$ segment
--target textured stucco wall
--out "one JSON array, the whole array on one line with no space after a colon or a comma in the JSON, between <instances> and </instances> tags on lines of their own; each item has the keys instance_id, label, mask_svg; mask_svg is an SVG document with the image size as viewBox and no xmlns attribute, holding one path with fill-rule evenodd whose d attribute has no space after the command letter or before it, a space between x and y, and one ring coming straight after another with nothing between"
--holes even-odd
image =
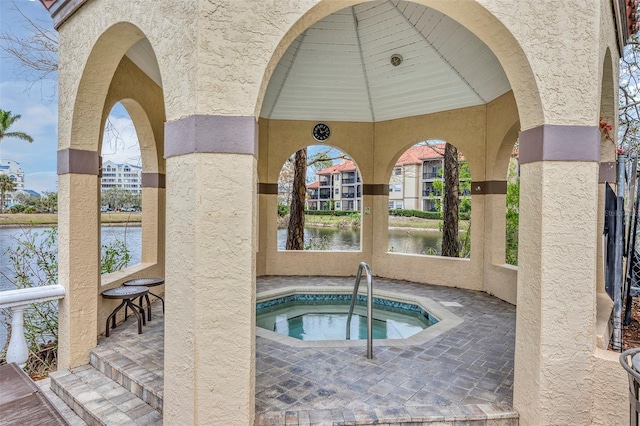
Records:
<instances>
[{"instance_id":1,"label":"textured stucco wall","mask_svg":"<svg viewBox=\"0 0 640 426\"><path fill-rule=\"evenodd\" d=\"M491 209L494 221L484 220L485 198L497 196L477 195L472 196L472 256L466 260L388 253L388 196L364 196L363 207L371 207L371 215L362 215L361 252L347 252L277 251L276 246L276 229L277 195L260 195L260 215L258 273L269 275L287 274L314 275L354 275L359 261L366 261L370 263L376 275L449 286L454 286L480 290L485 288L484 265L491 262L491 258L485 256L486 246L483 235L500 235L496 240L497 246L492 252L501 252L500 264L504 264L504 229L484 228L495 224L504 228L504 204ZM508 94L491 103L493 122L497 129L492 131L494 136L488 139L485 129L485 121L488 114L486 107L473 107L376 123L328 122L332 129L332 135L327 144L340 149L350 155L359 167L363 183L388 186L395 163L405 150L416 143L428 139L441 139L453 143L462 153L469 163L473 181L483 180L487 173L501 176L505 180L510 148L503 162L496 159L504 142L500 129L508 133L518 118L512 94ZM317 144L312 138L311 130L315 122L260 119L259 124L259 150L258 173L262 183L276 183L284 161L296 150L308 145ZM491 271L488 292L515 304L515 271L511 268L493 267ZM485 153L491 155L491 171L485 165ZM507 123L501 123L500 117L506 117Z\"/></svg>"},{"instance_id":2,"label":"textured stucco wall","mask_svg":"<svg viewBox=\"0 0 640 426\"><path fill-rule=\"evenodd\" d=\"M606 336L591 357L592 369L588 382L591 387L591 425L629 425L628 382L626 373L619 364L618 353L607 351L605 346L610 336ZM600 2L600 35L599 60L601 85L600 90L600 115L607 123L614 124L618 122L618 69L619 55L614 26L610 24L614 21L611 2ZM598 250L597 273L596 277L599 320L596 330L596 340L599 332L611 330L606 325L608 318L602 318L611 313L611 302L608 295L604 294L604 274L601 260L603 256L600 233L603 228L604 216L604 185L600 183L598 198L598 215L596 243ZM601 161L608 162L617 160L614 144L603 137L601 141ZM615 125L611 134L614 139L617 132Z\"/></svg>"},{"instance_id":3,"label":"textured stucco wall","mask_svg":"<svg viewBox=\"0 0 640 426\"><path fill-rule=\"evenodd\" d=\"M65 298L59 302L59 335L58 368L70 368L89 363L89 350L97 344L98 305L100 264L99 229L99 203L98 194L99 180L97 175L77 174L64 174L58 176L58 283L65 287ZM96 236L91 239L86 236Z\"/></svg>"},{"instance_id":4,"label":"textured stucco wall","mask_svg":"<svg viewBox=\"0 0 640 426\"><path fill-rule=\"evenodd\" d=\"M104 104L101 129L103 128L113 107L117 102L121 102L130 116L135 128L141 153L143 170L146 173L164 173L164 126L165 118L163 90L133 63L127 57L123 57L111 81ZM103 141L101 133L100 142L100 153Z\"/></svg>"},{"instance_id":5,"label":"textured stucco wall","mask_svg":"<svg viewBox=\"0 0 640 426\"><path fill-rule=\"evenodd\" d=\"M167 183L167 282L166 295L169 302L165 323L165 386L164 422L168 424L214 424L245 425L253 423L254 395L255 293L254 208L256 204L256 159L251 155L198 153L167 158L167 174L173 178Z\"/></svg>"},{"instance_id":6,"label":"textured stucco wall","mask_svg":"<svg viewBox=\"0 0 640 426\"><path fill-rule=\"evenodd\" d=\"M520 230L514 392L514 405L528 424L589 424L591 417L583 405L592 398L592 389L584 385L593 372L591 358L595 345L595 275L596 249L595 245L597 209L597 162L535 162L521 165Z\"/></svg>"}]
</instances>

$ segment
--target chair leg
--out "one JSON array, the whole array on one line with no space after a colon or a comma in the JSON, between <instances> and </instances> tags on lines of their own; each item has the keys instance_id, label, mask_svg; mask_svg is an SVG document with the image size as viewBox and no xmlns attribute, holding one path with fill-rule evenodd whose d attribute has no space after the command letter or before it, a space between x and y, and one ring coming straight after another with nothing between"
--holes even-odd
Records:
<instances>
[{"instance_id":1,"label":"chair leg","mask_svg":"<svg viewBox=\"0 0 640 426\"><path fill-rule=\"evenodd\" d=\"M148 293L145 296L146 301L147 305L148 317L148 321L151 321L151 306L150 299ZM142 306L142 303L139 304Z\"/></svg>"},{"instance_id":2,"label":"chair leg","mask_svg":"<svg viewBox=\"0 0 640 426\"><path fill-rule=\"evenodd\" d=\"M136 306L129 301L131 300L127 300L127 304L131 304L131 308L133 313L137 317L138 325L138 334L142 334L142 323L144 320L144 311L142 314L142 318L140 314L136 309Z\"/></svg>"},{"instance_id":3,"label":"chair leg","mask_svg":"<svg viewBox=\"0 0 640 426\"><path fill-rule=\"evenodd\" d=\"M115 322L117 313L124 305L125 307L127 301L123 300L119 306L114 309L114 310L109 316L106 321L105 334L106 337L109 337L110 333L109 322L111 319L112 323L112 327L110 328L115 328L116 324Z\"/></svg>"},{"instance_id":4,"label":"chair leg","mask_svg":"<svg viewBox=\"0 0 640 426\"><path fill-rule=\"evenodd\" d=\"M150 294L160 300L161 300L162 305L163 315L165 312L165 303L163 298L153 293L149 292L149 294Z\"/></svg>"}]
</instances>

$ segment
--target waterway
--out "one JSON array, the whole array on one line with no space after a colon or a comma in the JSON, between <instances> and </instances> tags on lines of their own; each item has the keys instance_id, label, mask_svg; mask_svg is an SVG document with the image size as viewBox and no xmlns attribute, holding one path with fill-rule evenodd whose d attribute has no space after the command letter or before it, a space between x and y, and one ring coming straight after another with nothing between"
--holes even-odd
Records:
<instances>
[{"instance_id":1,"label":"waterway","mask_svg":"<svg viewBox=\"0 0 640 426\"><path fill-rule=\"evenodd\" d=\"M388 251L395 252L425 255L439 255L442 241L442 233L435 230L428 230L409 228L390 228L388 232ZM359 229L341 229L330 227L306 227L304 247L308 250L336 250L359 251L361 238ZM277 250L285 250L287 229L279 228L277 234Z\"/></svg>"}]
</instances>

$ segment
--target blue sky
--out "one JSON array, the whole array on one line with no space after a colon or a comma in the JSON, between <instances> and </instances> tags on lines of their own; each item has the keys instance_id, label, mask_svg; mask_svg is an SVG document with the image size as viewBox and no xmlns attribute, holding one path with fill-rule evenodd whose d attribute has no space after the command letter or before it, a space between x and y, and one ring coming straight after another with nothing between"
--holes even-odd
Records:
<instances>
[{"instance_id":1,"label":"blue sky","mask_svg":"<svg viewBox=\"0 0 640 426\"><path fill-rule=\"evenodd\" d=\"M0 144L0 159L17 161L25 173L25 187L38 191L57 191L56 157L57 147L57 75L53 75L50 79L34 83L25 76L25 71L11 58L3 55L0 61L0 108L22 116L10 129L10 131L22 131L34 137L34 142L30 143L17 139L4 139ZM129 162L137 164L139 160L139 152L135 131L125 110L119 104L112 112L110 119L113 131L105 144L103 155L104 161ZM0 30L9 32L22 39L30 33L21 15L15 9L15 5L27 16L45 28L52 28L53 24L49 14L39 1L27 0L0 0Z\"/></svg>"}]
</instances>

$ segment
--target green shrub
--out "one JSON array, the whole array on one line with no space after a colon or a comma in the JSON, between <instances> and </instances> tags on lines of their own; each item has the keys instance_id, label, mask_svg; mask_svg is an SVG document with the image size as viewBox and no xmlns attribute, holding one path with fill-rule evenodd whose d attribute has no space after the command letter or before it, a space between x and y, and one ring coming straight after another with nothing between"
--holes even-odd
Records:
<instances>
[{"instance_id":1,"label":"green shrub","mask_svg":"<svg viewBox=\"0 0 640 426\"><path fill-rule=\"evenodd\" d=\"M441 212L426 211L406 209L389 209L389 215L394 216L411 217L415 217L427 219L442 220ZM459 214L459 220L469 220L471 216L470 211L464 212L460 211Z\"/></svg>"},{"instance_id":2,"label":"green shrub","mask_svg":"<svg viewBox=\"0 0 640 426\"><path fill-rule=\"evenodd\" d=\"M288 206L285 204L280 203L279 205L278 203L278 215L279 217L283 217L289 214L289 206Z\"/></svg>"},{"instance_id":3,"label":"green shrub","mask_svg":"<svg viewBox=\"0 0 640 426\"><path fill-rule=\"evenodd\" d=\"M34 207L30 206L24 208L23 213L30 214L38 212L36 211L38 210Z\"/></svg>"},{"instance_id":4,"label":"green shrub","mask_svg":"<svg viewBox=\"0 0 640 426\"><path fill-rule=\"evenodd\" d=\"M15 214L16 213L22 213L24 212L26 208L24 205L20 204L17 204L10 207L10 212Z\"/></svg>"},{"instance_id":5,"label":"green shrub","mask_svg":"<svg viewBox=\"0 0 640 426\"><path fill-rule=\"evenodd\" d=\"M350 216L356 214L359 219L359 217L360 213L355 211L339 210L307 210L306 209L305 214L309 215L332 216Z\"/></svg>"}]
</instances>

